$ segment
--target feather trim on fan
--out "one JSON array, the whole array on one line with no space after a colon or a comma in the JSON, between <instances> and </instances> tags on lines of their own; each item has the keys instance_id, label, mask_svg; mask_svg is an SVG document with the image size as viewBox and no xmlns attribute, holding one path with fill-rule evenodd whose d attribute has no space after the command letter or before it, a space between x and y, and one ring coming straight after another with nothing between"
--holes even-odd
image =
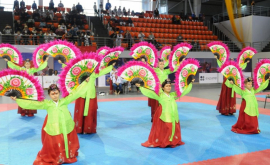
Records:
<instances>
[{"instance_id":1,"label":"feather trim on fan","mask_svg":"<svg viewBox=\"0 0 270 165\"><path fill-rule=\"evenodd\" d=\"M59 40L55 40L57 41L53 41L47 44L44 45L46 45L44 49L44 51L45 51L53 57L56 58L58 56L62 57L65 61L61 61L64 63L66 63L70 61L70 60L79 56L82 54L80 50L74 45L70 42Z\"/></svg>"},{"instance_id":2,"label":"feather trim on fan","mask_svg":"<svg viewBox=\"0 0 270 165\"><path fill-rule=\"evenodd\" d=\"M215 55L215 53L219 55L218 59L223 65L227 60L228 62L229 56L230 58L230 53L229 49L227 45L219 41L214 41L212 42L211 42L207 45L214 55Z\"/></svg>"},{"instance_id":3,"label":"feather trim on fan","mask_svg":"<svg viewBox=\"0 0 270 165\"><path fill-rule=\"evenodd\" d=\"M223 74L226 78L233 78L235 84L239 86L240 88L244 89L244 78L242 70L239 66L235 61L228 61L220 67L218 71Z\"/></svg>"},{"instance_id":4,"label":"feather trim on fan","mask_svg":"<svg viewBox=\"0 0 270 165\"><path fill-rule=\"evenodd\" d=\"M19 71L10 69L5 69L7 70L0 71L0 94L1 96L5 96L5 94L9 93L14 93L9 95L10 96L14 96L13 94L16 93L15 96L18 96L21 98L26 99L36 100L40 101L44 100L44 93L43 89L40 84L39 80L33 76L29 75L27 72L23 71Z\"/></svg>"},{"instance_id":5,"label":"feather trim on fan","mask_svg":"<svg viewBox=\"0 0 270 165\"><path fill-rule=\"evenodd\" d=\"M144 56L147 58L147 63L154 67L157 67L158 63L158 52L154 45L150 43L144 41L133 45L130 50L131 50L130 54L134 59L138 59Z\"/></svg>"},{"instance_id":6,"label":"feather trim on fan","mask_svg":"<svg viewBox=\"0 0 270 165\"><path fill-rule=\"evenodd\" d=\"M176 78L175 83L175 89L178 97L180 97L184 90L188 85L188 80L189 76L195 76L199 67L200 67L199 62L198 60L189 58L190 59L185 60L180 66L175 75ZM181 75L181 79L180 77Z\"/></svg>"},{"instance_id":7,"label":"feather trim on fan","mask_svg":"<svg viewBox=\"0 0 270 165\"><path fill-rule=\"evenodd\" d=\"M127 80L128 81L132 81L133 78L140 78L144 83L144 87L155 91L155 93L159 94L160 84L159 80L155 72L151 67L144 63L139 61L129 61L123 66L118 69L117 75Z\"/></svg>"},{"instance_id":8,"label":"feather trim on fan","mask_svg":"<svg viewBox=\"0 0 270 165\"><path fill-rule=\"evenodd\" d=\"M23 63L23 59L21 54L19 50L13 46L9 44L0 44L0 57L5 58L9 58L8 60L21 66Z\"/></svg>"},{"instance_id":9,"label":"feather trim on fan","mask_svg":"<svg viewBox=\"0 0 270 165\"><path fill-rule=\"evenodd\" d=\"M62 90L62 96L64 97L68 96L71 91L75 89L88 77L92 74L97 66L101 59L101 57L100 56L96 56L96 53L91 53L93 52L89 53L86 53L74 59L72 59L62 71L60 75L59 74L60 78L59 81L61 92Z\"/></svg>"},{"instance_id":10,"label":"feather trim on fan","mask_svg":"<svg viewBox=\"0 0 270 165\"><path fill-rule=\"evenodd\" d=\"M46 44L42 44L38 46L35 50L33 54L33 58L31 59L33 59L34 67L37 68L39 67L39 64L40 66L43 61L44 63L43 58L44 56L49 55L48 53L43 50L46 48Z\"/></svg>"},{"instance_id":11,"label":"feather trim on fan","mask_svg":"<svg viewBox=\"0 0 270 165\"><path fill-rule=\"evenodd\" d=\"M237 59L237 63L239 64L240 67L240 65L245 63L246 61L246 59L250 59L251 60L253 56L257 53L256 49L251 47L247 47L243 49L242 50L238 55Z\"/></svg>"},{"instance_id":12,"label":"feather trim on fan","mask_svg":"<svg viewBox=\"0 0 270 165\"><path fill-rule=\"evenodd\" d=\"M174 46L173 51L171 51L169 58L169 67L172 72L175 68L176 67L180 65L180 61L178 61L182 58L185 58L189 52L189 51L192 47L193 46L187 43L182 43L180 44L176 44L178 45Z\"/></svg>"},{"instance_id":13,"label":"feather trim on fan","mask_svg":"<svg viewBox=\"0 0 270 165\"><path fill-rule=\"evenodd\" d=\"M270 60L268 59L264 59L262 60L256 64L256 66L253 73L254 73L254 83L255 89L259 88L260 85L267 80L267 75L269 78L270 74Z\"/></svg>"},{"instance_id":14,"label":"feather trim on fan","mask_svg":"<svg viewBox=\"0 0 270 165\"><path fill-rule=\"evenodd\" d=\"M110 52L110 47L104 46L102 47L101 47L97 50L96 54L97 52L97 55L105 55L109 50Z\"/></svg>"},{"instance_id":15,"label":"feather trim on fan","mask_svg":"<svg viewBox=\"0 0 270 165\"><path fill-rule=\"evenodd\" d=\"M101 55L99 56L103 58L102 59L100 63L99 62L97 69L96 67L95 73L97 74L103 69L109 66L109 64L115 61L116 59L117 61L120 55L124 50L124 48L119 46L120 47L116 47L109 50L111 51L109 51L104 55L103 56Z\"/></svg>"}]
</instances>

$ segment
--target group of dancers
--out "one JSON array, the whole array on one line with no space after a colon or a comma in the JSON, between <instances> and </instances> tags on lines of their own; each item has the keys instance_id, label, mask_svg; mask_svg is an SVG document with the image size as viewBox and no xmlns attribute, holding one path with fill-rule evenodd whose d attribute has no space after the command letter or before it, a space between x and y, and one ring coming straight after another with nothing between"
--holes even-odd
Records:
<instances>
[{"instance_id":1,"label":"group of dancers","mask_svg":"<svg viewBox=\"0 0 270 165\"><path fill-rule=\"evenodd\" d=\"M59 79L60 88L55 84L51 84L48 89L48 94L51 99L25 100L30 92L23 93L23 87L15 84L17 91L21 91L21 95L9 95L19 106L19 113L23 116L28 115L29 117L33 116L37 109L43 109L47 111L47 115L44 121L41 138L43 146L37 155L34 165L47 164L54 164L73 163L77 161L79 142L77 133L84 134L97 133L97 112L98 106L95 86L95 82L97 78L112 71L123 49L119 47L111 49L107 47L103 47L96 53L77 54L75 46L62 42L52 44L39 46L34 53L33 60L36 66L35 68L30 68L30 60L24 62L24 68L18 66L21 62L20 60L1 52L1 48L9 47L13 49L13 53L17 52L17 57L21 58L15 47L5 45L0 48L0 56L6 59L10 68L23 72L27 72L30 76L46 67L49 56L57 58L62 65L63 69ZM199 66L199 62L195 59L185 58L192 46L186 43L182 43L175 46L173 50L169 47L164 47L158 56L156 48L150 43L144 42L133 45L130 55L135 59L118 68L117 75L129 81L133 81L142 93L144 95L149 98L149 106L151 106L151 115L152 127L147 141L141 144L145 147L174 147L185 144L181 138L181 131L177 105L176 100L191 92L193 80ZM257 75L264 78L255 81L256 89L252 87L252 79L248 78L244 80L240 66L244 68L256 52L253 48L244 49L239 55L238 63L229 60L229 51L226 45L220 42L214 42L208 45L210 49L214 54L220 67L220 71L225 76L217 108L222 115L230 115L236 112L235 92L242 96L242 100L237 123L232 127L232 131L237 133L250 134L260 133L258 125L258 105L255 94L268 86L269 80L265 75L270 67L270 60L265 60L261 61L256 68ZM176 71L175 92L172 92L172 82L167 76ZM73 120L67 106L75 100L74 118ZM6 89L5 84L0 81L3 86L0 91ZM41 91L35 86L37 90L36 95L40 95ZM60 99L61 92L64 97ZM20 72L13 73L20 75Z\"/></svg>"}]
</instances>

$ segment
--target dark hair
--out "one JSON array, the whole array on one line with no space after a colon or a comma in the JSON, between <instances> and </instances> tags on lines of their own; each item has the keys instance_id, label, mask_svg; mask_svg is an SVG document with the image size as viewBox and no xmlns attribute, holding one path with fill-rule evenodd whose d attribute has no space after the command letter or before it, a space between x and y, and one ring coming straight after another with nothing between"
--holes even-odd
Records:
<instances>
[{"instance_id":1,"label":"dark hair","mask_svg":"<svg viewBox=\"0 0 270 165\"><path fill-rule=\"evenodd\" d=\"M219 60L220 56L218 53L214 53L214 56L217 56L217 60L218 58Z\"/></svg>"},{"instance_id":2,"label":"dark hair","mask_svg":"<svg viewBox=\"0 0 270 165\"><path fill-rule=\"evenodd\" d=\"M56 72L58 75L58 70L54 70L54 74Z\"/></svg>"},{"instance_id":3,"label":"dark hair","mask_svg":"<svg viewBox=\"0 0 270 165\"><path fill-rule=\"evenodd\" d=\"M164 88L166 84L171 84L171 80L167 80L167 78L162 84L162 88Z\"/></svg>"},{"instance_id":4,"label":"dark hair","mask_svg":"<svg viewBox=\"0 0 270 165\"><path fill-rule=\"evenodd\" d=\"M28 61L30 64L30 59L26 59L24 62L24 66Z\"/></svg>"},{"instance_id":5,"label":"dark hair","mask_svg":"<svg viewBox=\"0 0 270 165\"><path fill-rule=\"evenodd\" d=\"M249 83L247 82L252 82L253 81L251 77L248 77L248 78L244 80L244 84Z\"/></svg>"},{"instance_id":6,"label":"dark hair","mask_svg":"<svg viewBox=\"0 0 270 165\"><path fill-rule=\"evenodd\" d=\"M186 58L186 56L181 56L179 60L179 62L183 61L184 58Z\"/></svg>"},{"instance_id":7,"label":"dark hair","mask_svg":"<svg viewBox=\"0 0 270 165\"><path fill-rule=\"evenodd\" d=\"M58 90L60 94L60 90L56 84L51 84L48 89L48 93L50 96L50 92L53 91Z\"/></svg>"},{"instance_id":8,"label":"dark hair","mask_svg":"<svg viewBox=\"0 0 270 165\"><path fill-rule=\"evenodd\" d=\"M164 62L164 60L160 58L159 59L158 58L159 62Z\"/></svg>"},{"instance_id":9,"label":"dark hair","mask_svg":"<svg viewBox=\"0 0 270 165\"><path fill-rule=\"evenodd\" d=\"M143 58L147 63L147 58L145 56L141 56L139 59L139 61L142 61Z\"/></svg>"}]
</instances>

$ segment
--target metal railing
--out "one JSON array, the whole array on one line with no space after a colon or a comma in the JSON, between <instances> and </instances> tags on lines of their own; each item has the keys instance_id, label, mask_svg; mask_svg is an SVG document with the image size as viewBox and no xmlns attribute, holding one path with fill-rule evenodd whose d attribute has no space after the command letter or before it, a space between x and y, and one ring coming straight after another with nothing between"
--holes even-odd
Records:
<instances>
[{"instance_id":1,"label":"metal railing","mask_svg":"<svg viewBox=\"0 0 270 165\"><path fill-rule=\"evenodd\" d=\"M270 52L270 47L268 48L265 47L270 43L270 41L260 41L258 42L254 42L252 43L252 47L254 47L258 52L265 51Z\"/></svg>"},{"instance_id":2,"label":"metal railing","mask_svg":"<svg viewBox=\"0 0 270 165\"><path fill-rule=\"evenodd\" d=\"M259 6L242 6L241 9L241 17L250 16L250 15L265 16L270 17L270 9L269 7ZM229 20L228 13L226 12L222 13L214 15L213 16L213 22L215 23L224 21ZM234 16L236 18L238 18L238 14L236 12Z\"/></svg>"}]
</instances>

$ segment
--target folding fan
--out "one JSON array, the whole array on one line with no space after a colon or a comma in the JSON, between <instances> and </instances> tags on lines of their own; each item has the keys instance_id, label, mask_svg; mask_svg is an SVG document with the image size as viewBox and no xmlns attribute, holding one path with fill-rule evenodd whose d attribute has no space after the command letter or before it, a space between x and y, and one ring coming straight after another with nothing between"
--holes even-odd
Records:
<instances>
[{"instance_id":1,"label":"folding fan","mask_svg":"<svg viewBox=\"0 0 270 165\"><path fill-rule=\"evenodd\" d=\"M144 87L153 90L158 94L159 93L160 83L158 78L154 70L146 64L142 62L136 61L129 61L123 66L119 68L117 73L118 75L126 80L131 82L132 80L137 78L141 80L142 80L143 84L140 84Z\"/></svg>"},{"instance_id":2,"label":"folding fan","mask_svg":"<svg viewBox=\"0 0 270 165\"><path fill-rule=\"evenodd\" d=\"M240 66L246 62L251 60L253 56L257 53L256 49L255 49L251 47L247 47L243 49L242 50L239 54L237 58L237 62L239 65Z\"/></svg>"},{"instance_id":3,"label":"folding fan","mask_svg":"<svg viewBox=\"0 0 270 165\"><path fill-rule=\"evenodd\" d=\"M169 59L169 66L171 71L174 71L176 67L180 66L180 64L185 57L186 59L186 57L189 52L189 51L192 47L193 46L187 43L182 43L180 44L176 44L178 45L174 46L173 50L170 54Z\"/></svg>"},{"instance_id":4,"label":"folding fan","mask_svg":"<svg viewBox=\"0 0 270 165\"><path fill-rule=\"evenodd\" d=\"M131 51L130 55L136 60L142 58L140 57L145 57L148 64L149 64L154 67L157 67L158 61L158 57L157 50L153 44L146 42L142 42L135 44L131 47Z\"/></svg>"},{"instance_id":5,"label":"folding fan","mask_svg":"<svg viewBox=\"0 0 270 165\"><path fill-rule=\"evenodd\" d=\"M164 63L164 67L167 67L169 63L169 56L171 52L171 47L170 46L167 46L163 47L160 51L160 53L159 58L162 59L163 59Z\"/></svg>"},{"instance_id":6,"label":"folding fan","mask_svg":"<svg viewBox=\"0 0 270 165\"><path fill-rule=\"evenodd\" d=\"M60 76L59 82L63 97L64 97L68 96L71 91L75 89L87 78L92 74L97 66L101 59L101 58L94 53L84 53L86 54L82 55L81 56L71 60L63 70L59 76Z\"/></svg>"},{"instance_id":7,"label":"folding fan","mask_svg":"<svg viewBox=\"0 0 270 165\"><path fill-rule=\"evenodd\" d=\"M218 41L215 41L210 43L209 42L208 46L214 55L218 57L216 58L223 64L229 59L230 53L230 52L226 44L223 43Z\"/></svg>"},{"instance_id":8,"label":"folding fan","mask_svg":"<svg viewBox=\"0 0 270 165\"><path fill-rule=\"evenodd\" d=\"M117 48L110 49L110 51L108 51L104 56L100 56L102 57L101 63L100 61L98 68L94 71L97 73L99 73L99 71L111 65L115 62L117 62L118 59L120 54L124 51L124 48L120 47L115 47Z\"/></svg>"},{"instance_id":9,"label":"folding fan","mask_svg":"<svg viewBox=\"0 0 270 165\"><path fill-rule=\"evenodd\" d=\"M241 69L237 63L233 61L229 61L222 65L222 66L219 70L219 72L223 74L226 78L233 81L235 85L239 86L240 88L244 89L244 77Z\"/></svg>"},{"instance_id":10,"label":"folding fan","mask_svg":"<svg viewBox=\"0 0 270 165\"><path fill-rule=\"evenodd\" d=\"M72 59L77 57L81 55L81 52L76 46L69 42L60 40L56 40L58 41L53 41L45 45L44 50L45 51L53 57L57 59L63 61L61 62L66 63L68 62Z\"/></svg>"},{"instance_id":11,"label":"folding fan","mask_svg":"<svg viewBox=\"0 0 270 165\"><path fill-rule=\"evenodd\" d=\"M199 61L198 61L194 59L187 59L181 64L179 69L177 71L175 77L176 77L175 84L176 94L177 92L178 97L182 96L181 95L185 90L189 84L194 78L196 74L199 67Z\"/></svg>"},{"instance_id":12,"label":"folding fan","mask_svg":"<svg viewBox=\"0 0 270 165\"><path fill-rule=\"evenodd\" d=\"M255 83L254 81L255 85L254 83L256 89L259 88L260 85L267 80L270 76L270 61L269 59L265 59L263 60L262 60L258 63L257 64L254 70L254 75L255 79L254 77Z\"/></svg>"},{"instance_id":13,"label":"folding fan","mask_svg":"<svg viewBox=\"0 0 270 165\"><path fill-rule=\"evenodd\" d=\"M5 58L12 62L17 64L22 65L23 61L23 59L21 55L21 54L18 49L13 46L9 44L0 44L0 57Z\"/></svg>"},{"instance_id":14,"label":"folding fan","mask_svg":"<svg viewBox=\"0 0 270 165\"><path fill-rule=\"evenodd\" d=\"M47 44L41 44L43 45L39 45L35 50L33 54L33 59L34 67L37 68L43 63L50 54L48 54L48 53L44 51L44 49L46 45Z\"/></svg>"},{"instance_id":15,"label":"folding fan","mask_svg":"<svg viewBox=\"0 0 270 165\"><path fill-rule=\"evenodd\" d=\"M36 100L40 101L44 100L44 96L43 89L40 84L39 80L25 72L26 71L19 71L8 69L6 70L0 71L0 95L3 96L11 96L24 99Z\"/></svg>"},{"instance_id":16,"label":"folding fan","mask_svg":"<svg viewBox=\"0 0 270 165\"><path fill-rule=\"evenodd\" d=\"M110 47L104 46L102 47L97 50L97 55L105 55L109 50L110 52Z\"/></svg>"}]
</instances>

